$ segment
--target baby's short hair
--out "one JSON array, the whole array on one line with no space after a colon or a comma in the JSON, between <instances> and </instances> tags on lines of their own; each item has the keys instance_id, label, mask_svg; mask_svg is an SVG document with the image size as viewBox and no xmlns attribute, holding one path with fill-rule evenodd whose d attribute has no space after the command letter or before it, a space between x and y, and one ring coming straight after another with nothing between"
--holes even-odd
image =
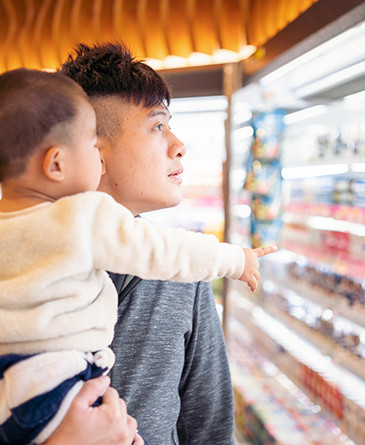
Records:
<instances>
[{"instance_id":1,"label":"baby's short hair","mask_svg":"<svg viewBox=\"0 0 365 445\"><path fill-rule=\"evenodd\" d=\"M88 101L86 94L77 83L60 73L50 72L22 68L8 71L0 75L0 182L8 177L20 174L25 170L29 157L39 149L46 148L47 140L52 134L52 143L63 143L68 144L72 143L73 130L72 126L78 111L78 104L82 101Z\"/></svg>"}]
</instances>

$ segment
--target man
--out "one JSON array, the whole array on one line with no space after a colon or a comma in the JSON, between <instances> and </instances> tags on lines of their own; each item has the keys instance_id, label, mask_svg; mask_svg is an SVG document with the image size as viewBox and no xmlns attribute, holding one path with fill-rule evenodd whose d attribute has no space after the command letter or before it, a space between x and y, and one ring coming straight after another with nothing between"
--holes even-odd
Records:
<instances>
[{"instance_id":1,"label":"man","mask_svg":"<svg viewBox=\"0 0 365 445\"><path fill-rule=\"evenodd\" d=\"M211 288L207 283L190 284L156 281L142 281L136 277L112 275L119 297L119 316L112 347L116 355L116 363L111 375L112 385L127 403L128 413L137 419L139 429L151 445L194 444L233 445L233 412L232 389L224 340ZM183 169L181 163L186 150L181 141L170 131L168 106L170 99L168 87L158 73L145 64L134 60L127 49L117 43L93 46L79 45L75 56L69 56L61 71L75 80L85 89L96 111L98 132L102 141L101 150L106 170L98 189L111 195L136 215L141 213L177 205L182 199L180 187Z\"/></svg>"}]
</instances>

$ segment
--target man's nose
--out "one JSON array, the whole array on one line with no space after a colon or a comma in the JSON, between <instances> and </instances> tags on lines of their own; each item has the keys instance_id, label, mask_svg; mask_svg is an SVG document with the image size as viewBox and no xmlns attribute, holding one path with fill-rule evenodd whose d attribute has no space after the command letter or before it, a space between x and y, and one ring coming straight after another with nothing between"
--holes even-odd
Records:
<instances>
[{"instance_id":1,"label":"man's nose","mask_svg":"<svg viewBox=\"0 0 365 445\"><path fill-rule=\"evenodd\" d=\"M186 147L183 143L183 142L179 140L176 136L172 134L173 138L173 142L172 140L170 146L169 150L169 154L171 158L182 158L186 153Z\"/></svg>"}]
</instances>

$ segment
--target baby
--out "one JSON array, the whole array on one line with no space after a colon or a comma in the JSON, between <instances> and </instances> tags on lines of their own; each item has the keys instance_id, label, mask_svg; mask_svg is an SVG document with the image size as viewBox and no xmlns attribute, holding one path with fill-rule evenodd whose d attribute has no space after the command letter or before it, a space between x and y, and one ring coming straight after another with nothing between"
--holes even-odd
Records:
<instances>
[{"instance_id":1,"label":"baby","mask_svg":"<svg viewBox=\"0 0 365 445\"><path fill-rule=\"evenodd\" d=\"M258 257L276 251L274 246L256 249L247 249L219 242L214 236L155 226L140 218L136 218L125 208L108 195L96 191L104 170L103 155L98 149L94 111L82 89L73 81L61 74L33 70L19 69L0 74L0 180L2 191L0 209L0 444L43 443L62 420L73 399L85 381L109 372L114 362L114 353L109 349L117 316L117 295L113 284L105 271L134 275L142 278L191 282L226 277L246 282L252 291L256 290L259 271Z\"/></svg>"}]
</instances>

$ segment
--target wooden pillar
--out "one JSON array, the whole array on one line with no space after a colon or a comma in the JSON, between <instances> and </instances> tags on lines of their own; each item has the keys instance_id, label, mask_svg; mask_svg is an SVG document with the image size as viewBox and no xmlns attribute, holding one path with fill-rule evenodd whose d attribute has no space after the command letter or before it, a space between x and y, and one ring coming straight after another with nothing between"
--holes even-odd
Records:
<instances>
[{"instance_id":1,"label":"wooden pillar","mask_svg":"<svg viewBox=\"0 0 365 445\"><path fill-rule=\"evenodd\" d=\"M231 189L230 184L231 154L232 116L232 99L233 93L241 87L242 68L240 62L225 65L223 72L223 92L227 99L227 115L225 123L225 148L226 156L223 165L223 178L222 185L223 189L224 211L224 242L230 242L231 205ZM226 335L227 322L227 318L229 307L229 301L228 297L230 280L223 278L222 299L223 308L222 321L223 333Z\"/></svg>"}]
</instances>

